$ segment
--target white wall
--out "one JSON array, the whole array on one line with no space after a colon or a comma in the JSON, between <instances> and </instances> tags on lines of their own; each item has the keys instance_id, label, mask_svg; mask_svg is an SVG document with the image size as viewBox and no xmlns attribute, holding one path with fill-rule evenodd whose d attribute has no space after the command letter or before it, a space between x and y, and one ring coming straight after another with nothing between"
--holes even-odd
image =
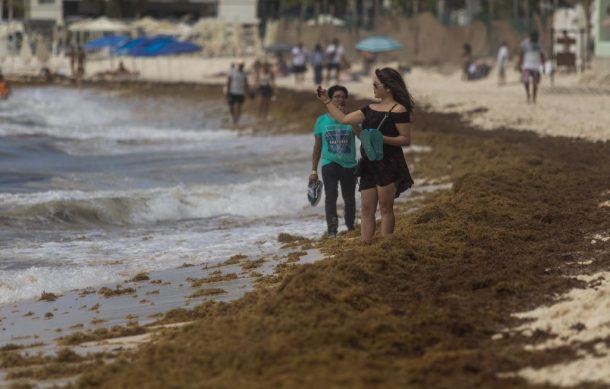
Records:
<instances>
[{"instance_id":1,"label":"white wall","mask_svg":"<svg viewBox=\"0 0 610 389\"><path fill-rule=\"evenodd\" d=\"M218 18L228 22L235 22L243 24L254 24L258 23L258 18L256 17L257 11L257 0L219 0L218 7Z\"/></svg>"},{"instance_id":2,"label":"white wall","mask_svg":"<svg viewBox=\"0 0 610 389\"><path fill-rule=\"evenodd\" d=\"M26 0L28 3L26 14L26 18L32 20L53 20L59 24L63 24L63 0Z\"/></svg>"}]
</instances>

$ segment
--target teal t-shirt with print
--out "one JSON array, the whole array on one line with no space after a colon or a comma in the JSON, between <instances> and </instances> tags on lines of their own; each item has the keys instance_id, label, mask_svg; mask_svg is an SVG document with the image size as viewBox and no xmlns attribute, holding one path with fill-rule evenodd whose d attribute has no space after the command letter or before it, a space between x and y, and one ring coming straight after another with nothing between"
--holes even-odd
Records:
<instances>
[{"instance_id":1,"label":"teal t-shirt with print","mask_svg":"<svg viewBox=\"0 0 610 389\"><path fill-rule=\"evenodd\" d=\"M351 125L342 124L334 119L328 113L319 117L316 122L314 130L314 136L321 137L322 145L322 155L321 159L322 167L332 162L337 163L343 167L348 168L352 168L357 165L356 156L355 137Z\"/></svg>"}]
</instances>

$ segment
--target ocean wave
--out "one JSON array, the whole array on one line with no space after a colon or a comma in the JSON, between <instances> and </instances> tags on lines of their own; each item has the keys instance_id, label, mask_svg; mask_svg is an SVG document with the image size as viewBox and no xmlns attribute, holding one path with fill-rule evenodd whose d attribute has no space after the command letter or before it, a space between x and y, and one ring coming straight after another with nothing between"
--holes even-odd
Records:
<instances>
[{"instance_id":1,"label":"ocean wave","mask_svg":"<svg viewBox=\"0 0 610 389\"><path fill-rule=\"evenodd\" d=\"M120 280L121 278L111 266L105 266L75 267L56 268L46 267L32 267L24 271L19 272L9 271L0 271L0 304L17 301L20 300L40 296L43 291L62 292Z\"/></svg>"},{"instance_id":2,"label":"ocean wave","mask_svg":"<svg viewBox=\"0 0 610 389\"><path fill-rule=\"evenodd\" d=\"M164 141L203 142L236 138L239 134L235 131L226 129L211 130L207 129L186 129L164 128L153 128L144 126L122 125L109 126L67 127L51 127L38 125L28 126L20 126L10 122L10 125L4 125L0 127L0 136L29 135L44 135L62 139L85 140L110 140L120 142L155 142Z\"/></svg>"},{"instance_id":3,"label":"ocean wave","mask_svg":"<svg viewBox=\"0 0 610 389\"><path fill-rule=\"evenodd\" d=\"M250 218L291 215L302 209L305 203L304 196L298 196L302 191L303 181L296 178L280 178L276 177L229 185L205 185L188 187L182 186L167 188L113 192L54 191L30 194L0 194L0 219L4 224L19 225L30 223L58 223L84 226L93 225L129 225L150 224L159 222L206 218L224 215L242 216Z\"/></svg>"}]
</instances>

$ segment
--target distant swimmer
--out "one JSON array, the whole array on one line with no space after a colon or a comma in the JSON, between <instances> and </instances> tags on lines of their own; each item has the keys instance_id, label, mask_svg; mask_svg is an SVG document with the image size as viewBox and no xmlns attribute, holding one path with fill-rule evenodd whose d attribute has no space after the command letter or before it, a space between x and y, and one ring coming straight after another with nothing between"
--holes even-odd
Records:
<instances>
[{"instance_id":1,"label":"distant swimmer","mask_svg":"<svg viewBox=\"0 0 610 389\"><path fill-rule=\"evenodd\" d=\"M0 100L5 100L9 98L11 93L11 88L7 81L4 78L3 74L0 73Z\"/></svg>"}]
</instances>

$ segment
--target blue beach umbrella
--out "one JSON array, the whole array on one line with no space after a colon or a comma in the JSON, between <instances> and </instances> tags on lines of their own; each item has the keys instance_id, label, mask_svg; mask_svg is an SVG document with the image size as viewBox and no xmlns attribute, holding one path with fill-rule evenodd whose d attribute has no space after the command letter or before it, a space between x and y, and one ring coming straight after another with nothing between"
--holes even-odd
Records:
<instances>
[{"instance_id":1,"label":"blue beach umbrella","mask_svg":"<svg viewBox=\"0 0 610 389\"><path fill-rule=\"evenodd\" d=\"M177 41L175 38L168 36L155 36L138 41L137 43L132 45L130 42L118 51L128 55L142 57L149 57L167 55L172 55L190 53L200 51L201 47L195 44L188 42ZM126 46L130 46L126 51Z\"/></svg>"},{"instance_id":2,"label":"blue beach umbrella","mask_svg":"<svg viewBox=\"0 0 610 389\"><path fill-rule=\"evenodd\" d=\"M357 43L356 49L363 51L374 53L386 52L395 50L403 48L403 45L395 39L385 36L371 36L364 39Z\"/></svg>"},{"instance_id":3,"label":"blue beach umbrella","mask_svg":"<svg viewBox=\"0 0 610 389\"><path fill-rule=\"evenodd\" d=\"M114 50L116 54L121 55L125 55L129 53L129 51L138 46L144 42L149 38L145 37L139 37L137 38L131 39L126 42Z\"/></svg>"},{"instance_id":4,"label":"blue beach umbrella","mask_svg":"<svg viewBox=\"0 0 610 389\"><path fill-rule=\"evenodd\" d=\"M84 49L89 51L100 50L106 48L114 49L119 47L126 43L129 39L128 37L120 35L114 35L112 36L108 36L99 38L88 41L83 47Z\"/></svg>"}]
</instances>

